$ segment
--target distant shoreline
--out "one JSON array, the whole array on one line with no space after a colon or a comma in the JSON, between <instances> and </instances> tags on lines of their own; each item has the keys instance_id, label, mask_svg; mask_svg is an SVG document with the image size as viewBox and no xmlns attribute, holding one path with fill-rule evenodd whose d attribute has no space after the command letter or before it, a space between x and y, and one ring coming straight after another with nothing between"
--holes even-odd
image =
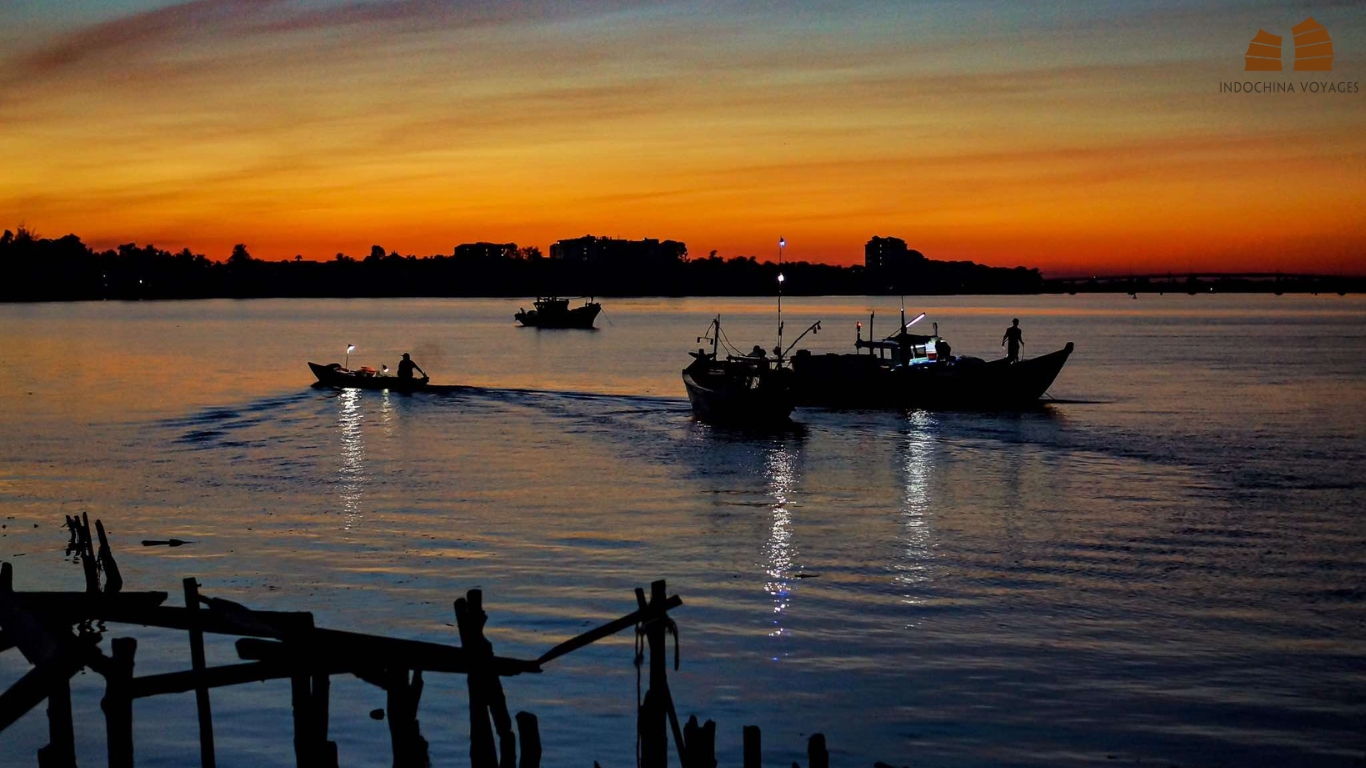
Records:
<instances>
[{"instance_id":1,"label":"distant shoreline","mask_svg":"<svg viewBox=\"0 0 1366 768\"><path fill-rule=\"evenodd\" d=\"M937 261L910 250L899 259L869 258L868 265L838 266L817 263L760 261L753 256L689 258L684 243L585 239L594 249L552 249L552 258L544 258L536 248L518 249L512 244L470 244L457 246L453 255L405 256L375 246L363 260L338 253L333 261L258 261L240 244L226 261L217 263L187 249L174 253L151 246L126 245L97 253L72 234L58 239L41 239L21 228L17 234L6 229L0 239L0 302L286 298L522 298L536 296L664 297L773 296L780 290L787 296L886 296L1035 295L1089 293L1359 293L1366 290L1366 278L1265 273L1073 278L1046 279L1038 269L992 267L965 261ZM900 240L874 237L874 244Z\"/></svg>"}]
</instances>

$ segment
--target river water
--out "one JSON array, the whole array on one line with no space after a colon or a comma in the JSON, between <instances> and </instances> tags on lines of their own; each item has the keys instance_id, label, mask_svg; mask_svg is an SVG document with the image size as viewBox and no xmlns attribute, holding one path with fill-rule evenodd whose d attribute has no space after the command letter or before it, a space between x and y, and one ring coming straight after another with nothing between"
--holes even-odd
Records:
<instances>
[{"instance_id":1,"label":"river water","mask_svg":"<svg viewBox=\"0 0 1366 768\"><path fill-rule=\"evenodd\" d=\"M805 763L806 737L824 732L835 765L1296 765L1361 766L1366 742L1366 301L1356 297L1108 296L914 298L908 312L926 311L959 354L993 357L1011 317L1021 318L1027 357L1077 343L1044 409L1018 414L797 411L792 431L756 437L693 422L678 374L716 312L736 347L773 346L777 322L770 302L747 299L609 299L596 332L519 329L510 320L520 302L501 300L312 300L0 305L0 557L14 564L16 589L82 589L81 568L64 555L63 513L104 519L128 589L168 591L178 606L182 577L196 576L204 593L264 609L313 611L318 625L457 644L451 601L482 587L495 651L525 658L634 607L633 588L662 577L680 597L681 669L669 676L680 714L716 719L721 764L739 764L742 725L761 726L766 764ZM539 715L548 766L633 765L636 673L630 632L549 663L544 674L505 680L510 707ZM288 681L213 691L219 766L293 765ZM896 298L787 299L786 340L819 318L824 331L801 342L815 351L846 351L871 310L879 336L895 329ZM198 764L193 695L138 700L134 713L138 765ZM367 717L384 693L348 677L333 680L330 729L345 765L389 764L388 727ZM315 390L304 361L339 362L352 343L351 365L393 366L405 350L447 390L413 395ZM419 716L436 766L468 764L464 679L429 674ZM87 671L72 681L80 764L104 764L103 679ZM112 624L106 637L138 637L138 675L189 668L184 635ZM48 725L41 706L0 736L0 765L34 765ZM0 655L0 686L28 669L16 650ZM209 637L209 664L237 662L230 639ZM140 539L191 539L181 548L139 547Z\"/></svg>"}]
</instances>

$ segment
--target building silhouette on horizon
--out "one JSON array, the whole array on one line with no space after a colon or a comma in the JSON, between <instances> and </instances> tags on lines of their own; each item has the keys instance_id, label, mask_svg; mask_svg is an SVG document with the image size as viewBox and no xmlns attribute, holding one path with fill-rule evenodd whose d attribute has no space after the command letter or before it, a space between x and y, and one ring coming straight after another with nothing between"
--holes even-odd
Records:
<instances>
[{"instance_id":1,"label":"building silhouette on horizon","mask_svg":"<svg viewBox=\"0 0 1366 768\"><path fill-rule=\"evenodd\" d=\"M478 242L457 245L453 252L453 257L462 260L473 259L490 261L507 258L516 258L518 251L517 243L500 243Z\"/></svg>"},{"instance_id":2,"label":"building silhouette on horizon","mask_svg":"<svg viewBox=\"0 0 1366 768\"><path fill-rule=\"evenodd\" d=\"M684 242L648 238L640 240L628 240L586 235L579 238L559 240L550 246L550 260L568 263L597 264L616 264L638 266L679 263L687 260L687 248Z\"/></svg>"},{"instance_id":3,"label":"building silhouette on horizon","mask_svg":"<svg viewBox=\"0 0 1366 768\"><path fill-rule=\"evenodd\" d=\"M905 241L896 237L873 236L865 245L865 270L870 275L901 275L916 266L921 265L926 261L926 257L919 251L908 248Z\"/></svg>"}]
</instances>

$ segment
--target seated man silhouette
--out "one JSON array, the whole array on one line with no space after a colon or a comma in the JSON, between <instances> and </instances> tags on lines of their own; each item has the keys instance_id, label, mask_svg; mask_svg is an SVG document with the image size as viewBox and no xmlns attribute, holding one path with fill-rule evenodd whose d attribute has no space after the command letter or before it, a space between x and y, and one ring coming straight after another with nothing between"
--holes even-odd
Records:
<instances>
[{"instance_id":1,"label":"seated man silhouette","mask_svg":"<svg viewBox=\"0 0 1366 768\"><path fill-rule=\"evenodd\" d=\"M422 374L423 378L428 378L424 371L412 361L408 353L403 353L402 358L398 365L398 369L397 374L400 379L411 380L414 378L413 373L415 369Z\"/></svg>"}]
</instances>

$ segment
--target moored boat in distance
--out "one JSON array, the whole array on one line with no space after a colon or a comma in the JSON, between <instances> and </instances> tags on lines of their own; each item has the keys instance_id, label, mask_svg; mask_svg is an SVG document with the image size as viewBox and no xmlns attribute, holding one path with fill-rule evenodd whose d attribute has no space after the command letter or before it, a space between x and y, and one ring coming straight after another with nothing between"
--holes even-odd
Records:
<instances>
[{"instance_id":1,"label":"moored boat in distance","mask_svg":"<svg viewBox=\"0 0 1366 768\"><path fill-rule=\"evenodd\" d=\"M523 327L592 329L596 317L601 311L601 304L589 299L582 307L569 308L569 299L553 297L537 297L532 310L521 309L513 316Z\"/></svg>"},{"instance_id":2,"label":"moored boat in distance","mask_svg":"<svg viewBox=\"0 0 1366 768\"><path fill-rule=\"evenodd\" d=\"M719 356L720 320L719 315L710 327L711 353L703 349L689 353L694 361L682 371L682 377L694 414L700 421L731 426L760 427L787 424L794 405L791 386L792 371L784 365L781 357L771 358L763 354L762 348L756 347L758 354Z\"/></svg>"},{"instance_id":3,"label":"moored boat in distance","mask_svg":"<svg viewBox=\"0 0 1366 768\"><path fill-rule=\"evenodd\" d=\"M413 378L403 378L387 373L387 367L379 371L366 367L355 370L347 369L340 364L334 363L325 365L309 362L308 365L318 380L316 386L326 386L340 388L355 388L375 390L388 390L408 392L420 390L428 385L429 377Z\"/></svg>"},{"instance_id":4,"label":"moored boat in distance","mask_svg":"<svg viewBox=\"0 0 1366 768\"><path fill-rule=\"evenodd\" d=\"M910 323L904 323L904 310L899 332L879 341L862 339L862 323L858 324L855 354L818 354L803 349L791 358L794 399L799 406L838 408L962 408L971 409L1018 408L1036 405L1055 380L1075 346L1069 341L1064 348L1041 356L1012 363L1007 358L989 361L974 357L953 355L949 344L938 335L937 323L933 335L909 334L908 328L923 317L923 313Z\"/></svg>"}]
</instances>

